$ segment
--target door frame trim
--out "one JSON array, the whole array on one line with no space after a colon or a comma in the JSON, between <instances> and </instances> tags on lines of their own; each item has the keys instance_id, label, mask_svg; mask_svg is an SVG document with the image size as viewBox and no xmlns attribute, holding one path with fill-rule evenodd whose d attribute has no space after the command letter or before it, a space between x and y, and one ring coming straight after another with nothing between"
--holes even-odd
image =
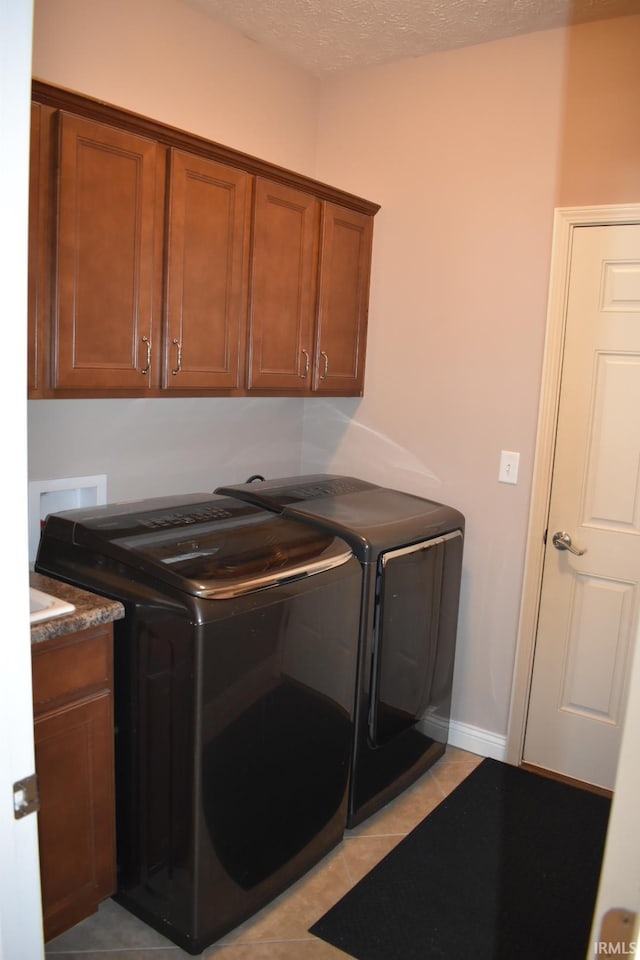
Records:
<instances>
[{"instance_id":1,"label":"door frame trim","mask_svg":"<svg viewBox=\"0 0 640 960\"><path fill-rule=\"evenodd\" d=\"M544 532L547 528L553 472L568 298L569 271L575 229L584 226L640 224L640 204L614 205L556 208L554 214L545 341L527 539L507 738L507 762L519 765L522 761L540 601L544 555Z\"/></svg>"}]
</instances>

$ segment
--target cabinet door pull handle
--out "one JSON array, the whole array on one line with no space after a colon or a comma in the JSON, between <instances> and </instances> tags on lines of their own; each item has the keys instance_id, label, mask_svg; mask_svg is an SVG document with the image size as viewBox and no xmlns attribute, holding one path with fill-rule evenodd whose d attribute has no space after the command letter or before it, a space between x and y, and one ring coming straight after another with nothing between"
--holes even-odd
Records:
<instances>
[{"instance_id":1,"label":"cabinet door pull handle","mask_svg":"<svg viewBox=\"0 0 640 960\"><path fill-rule=\"evenodd\" d=\"M177 363L176 367L172 371L172 375L176 375L181 372L182 364L182 344L178 339L174 338L171 343L176 346L177 350Z\"/></svg>"},{"instance_id":2,"label":"cabinet door pull handle","mask_svg":"<svg viewBox=\"0 0 640 960\"><path fill-rule=\"evenodd\" d=\"M302 349L301 352L305 358L304 370L299 375L301 379L306 379L309 373L310 365L310 360L309 353L306 349Z\"/></svg>"},{"instance_id":3,"label":"cabinet door pull handle","mask_svg":"<svg viewBox=\"0 0 640 960\"><path fill-rule=\"evenodd\" d=\"M321 356L324 361L324 367L323 372L320 376L321 381L325 380L328 374L329 365L328 356L325 351L321 351Z\"/></svg>"},{"instance_id":4,"label":"cabinet door pull handle","mask_svg":"<svg viewBox=\"0 0 640 960\"><path fill-rule=\"evenodd\" d=\"M146 375L149 373L151 361L151 343L149 338L146 335L142 337L142 343L146 345L146 364L140 371L142 375Z\"/></svg>"}]
</instances>

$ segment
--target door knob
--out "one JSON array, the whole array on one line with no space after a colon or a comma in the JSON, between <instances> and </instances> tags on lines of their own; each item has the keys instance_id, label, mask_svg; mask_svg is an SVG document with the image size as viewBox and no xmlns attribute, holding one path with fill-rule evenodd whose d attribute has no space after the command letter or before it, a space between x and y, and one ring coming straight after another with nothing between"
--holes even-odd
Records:
<instances>
[{"instance_id":1,"label":"door knob","mask_svg":"<svg viewBox=\"0 0 640 960\"><path fill-rule=\"evenodd\" d=\"M563 531L558 531L553 534L552 541L553 545L559 550L567 550L571 553L577 556L581 556L586 552L585 549L578 549L573 546L571 536L567 533Z\"/></svg>"}]
</instances>

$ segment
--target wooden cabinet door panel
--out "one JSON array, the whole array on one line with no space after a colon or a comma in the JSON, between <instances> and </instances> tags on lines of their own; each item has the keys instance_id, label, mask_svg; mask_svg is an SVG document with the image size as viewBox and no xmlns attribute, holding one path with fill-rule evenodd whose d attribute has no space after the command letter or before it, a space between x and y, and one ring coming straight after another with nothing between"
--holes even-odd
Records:
<instances>
[{"instance_id":1,"label":"wooden cabinet door panel","mask_svg":"<svg viewBox=\"0 0 640 960\"><path fill-rule=\"evenodd\" d=\"M162 228L162 207L158 181L161 176L157 144L152 140L69 114L60 113L60 168L59 172L56 297L56 341L53 387L72 390L111 389L146 390L153 381L147 354L153 338L153 316L162 272L156 268L157 230Z\"/></svg>"},{"instance_id":2,"label":"wooden cabinet door panel","mask_svg":"<svg viewBox=\"0 0 640 960\"><path fill-rule=\"evenodd\" d=\"M249 389L283 391L289 394L306 393L310 389L317 286L317 260L320 206L319 201L301 191L257 177L255 188L253 242L250 287Z\"/></svg>"},{"instance_id":3,"label":"wooden cabinet door panel","mask_svg":"<svg viewBox=\"0 0 640 960\"><path fill-rule=\"evenodd\" d=\"M41 300L46 294L48 277L47 266L43 256L47 209L46 196L46 168L43 164L42 159L45 152L45 125L42 117L44 109L39 103L32 103L31 108L29 220L29 253L28 312L28 389L30 397L41 397L43 388L42 377L42 362L44 331L42 322L44 315Z\"/></svg>"},{"instance_id":4,"label":"wooden cabinet door panel","mask_svg":"<svg viewBox=\"0 0 640 960\"><path fill-rule=\"evenodd\" d=\"M167 329L163 387L170 390L232 389L240 386L242 333L246 314L246 269L249 233L251 178L245 172L173 149L171 153L168 249L167 258Z\"/></svg>"},{"instance_id":5,"label":"wooden cabinet door panel","mask_svg":"<svg viewBox=\"0 0 640 960\"><path fill-rule=\"evenodd\" d=\"M317 346L317 360L314 370L314 391L360 395L363 389L372 237L372 217L326 202L323 211Z\"/></svg>"},{"instance_id":6,"label":"wooden cabinet door panel","mask_svg":"<svg viewBox=\"0 0 640 960\"><path fill-rule=\"evenodd\" d=\"M37 718L35 724L36 769L40 787L39 841L45 939L50 939L96 910L99 902L115 891L115 841L113 775L113 712L110 692Z\"/></svg>"}]
</instances>

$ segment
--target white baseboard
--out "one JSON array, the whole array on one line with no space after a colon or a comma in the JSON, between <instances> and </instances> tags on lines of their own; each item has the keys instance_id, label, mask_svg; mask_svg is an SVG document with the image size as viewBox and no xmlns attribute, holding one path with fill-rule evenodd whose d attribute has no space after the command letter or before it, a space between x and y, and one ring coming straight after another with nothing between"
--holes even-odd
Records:
<instances>
[{"instance_id":1,"label":"white baseboard","mask_svg":"<svg viewBox=\"0 0 640 960\"><path fill-rule=\"evenodd\" d=\"M483 757L488 757L499 761L506 762L507 750L507 737L490 731L457 721L451 719L449 729L448 744Z\"/></svg>"}]
</instances>

